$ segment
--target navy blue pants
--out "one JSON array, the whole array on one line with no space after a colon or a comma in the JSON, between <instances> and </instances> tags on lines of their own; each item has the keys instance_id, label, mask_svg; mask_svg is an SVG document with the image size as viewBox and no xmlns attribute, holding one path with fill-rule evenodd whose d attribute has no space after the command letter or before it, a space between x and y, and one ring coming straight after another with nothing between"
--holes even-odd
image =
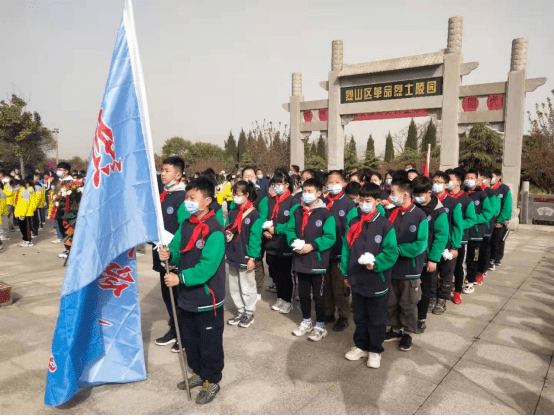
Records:
<instances>
[{"instance_id":1,"label":"navy blue pants","mask_svg":"<svg viewBox=\"0 0 554 416\"><path fill-rule=\"evenodd\" d=\"M388 303L389 293L380 296L372 297L368 297L352 292L353 317L356 327L353 337L355 346L365 351L379 353L384 352L383 344L386 335L388 311Z\"/></svg>"}]
</instances>

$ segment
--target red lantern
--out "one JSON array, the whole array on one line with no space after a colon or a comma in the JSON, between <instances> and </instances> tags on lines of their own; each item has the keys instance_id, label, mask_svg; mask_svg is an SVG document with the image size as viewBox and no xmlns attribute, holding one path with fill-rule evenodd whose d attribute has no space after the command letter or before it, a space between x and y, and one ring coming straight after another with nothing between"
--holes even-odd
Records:
<instances>
[{"instance_id":1,"label":"red lantern","mask_svg":"<svg viewBox=\"0 0 554 416\"><path fill-rule=\"evenodd\" d=\"M328 119L328 109L324 108L318 110L318 116L320 121L327 121Z\"/></svg>"},{"instance_id":2,"label":"red lantern","mask_svg":"<svg viewBox=\"0 0 554 416\"><path fill-rule=\"evenodd\" d=\"M304 111L304 121L307 122L311 122L313 118L313 114L311 110L308 110Z\"/></svg>"},{"instance_id":3,"label":"red lantern","mask_svg":"<svg viewBox=\"0 0 554 416\"><path fill-rule=\"evenodd\" d=\"M475 112L479 105L479 101L477 97L475 96L468 96L463 98L462 107L464 111L465 112Z\"/></svg>"},{"instance_id":4,"label":"red lantern","mask_svg":"<svg viewBox=\"0 0 554 416\"><path fill-rule=\"evenodd\" d=\"M504 103L504 99L502 94L493 94L488 96L487 102L487 106L489 110L499 110L503 108Z\"/></svg>"}]
</instances>

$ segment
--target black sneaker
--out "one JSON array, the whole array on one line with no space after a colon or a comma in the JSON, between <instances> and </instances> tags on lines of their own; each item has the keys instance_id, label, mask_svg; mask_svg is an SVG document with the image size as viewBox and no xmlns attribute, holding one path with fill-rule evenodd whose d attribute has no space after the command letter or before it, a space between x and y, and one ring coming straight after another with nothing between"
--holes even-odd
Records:
<instances>
[{"instance_id":1,"label":"black sneaker","mask_svg":"<svg viewBox=\"0 0 554 416\"><path fill-rule=\"evenodd\" d=\"M426 328L426 321L424 320L419 320L418 318L417 325L417 333L421 334L422 332L423 334Z\"/></svg>"},{"instance_id":2,"label":"black sneaker","mask_svg":"<svg viewBox=\"0 0 554 416\"><path fill-rule=\"evenodd\" d=\"M326 315L324 319L324 323L331 323L335 322L335 316L333 315Z\"/></svg>"},{"instance_id":3,"label":"black sneaker","mask_svg":"<svg viewBox=\"0 0 554 416\"><path fill-rule=\"evenodd\" d=\"M347 319L343 317L339 317L339 318L336 323L332 326L333 331L338 331L336 332L342 331L347 327L348 327L349 324Z\"/></svg>"},{"instance_id":4,"label":"black sneaker","mask_svg":"<svg viewBox=\"0 0 554 416\"><path fill-rule=\"evenodd\" d=\"M171 349L171 352L175 353L179 353L180 351L179 345L178 342L175 342Z\"/></svg>"},{"instance_id":5,"label":"black sneaker","mask_svg":"<svg viewBox=\"0 0 554 416\"><path fill-rule=\"evenodd\" d=\"M155 344L157 345L164 346L176 341L176 335L172 334L171 331L168 331L164 336L159 338L155 340Z\"/></svg>"},{"instance_id":6,"label":"black sneaker","mask_svg":"<svg viewBox=\"0 0 554 416\"><path fill-rule=\"evenodd\" d=\"M191 389L193 388L202 386L204 382L200 376L194 373L193 373L191 377L189 379L189 388ZM180 381L182 382L178 383L177 387L182 390L186 390L186 385L185 381Z\"/></svg>"},{"instance_id":7,"label":"black sneaker","mask_svg":"<svg viewBox=\"0 0 554 416\"><path fill-rule=\"evenodd\" d=\"M446 300L444 299L438 299L437 303L435 307L432 312L434 314L439 315L443 314L446 310Z\"/></svg>"},{"instance_id":8,"label":"black sneaker","mask_svg":"<svg viewBox=\"0 0 554 416\"><path fill-rule=\"evenodd\" d=\"M431 298L429 303L428 310L431 311L434 309L437 301L437 298Z\"/></svg>"},{"instance_id":9,"label":"black sneaker","mask_svg":"<svg viewBox=\"0 0 554 416\"><path fill-rule=\"evenodd\" d=\"M217 393L219 392L220 388L218 383L210 383L207 379L203 384L203 388L197 396L196 401L197 404L206 404L212 401Z\"/></svg>"},{"instance_id":10,"label":"black sneaker","mask_svg":"<svg viewBox=\"0 0 554 416\"><path fill-rule=\"evenodd\" d=\"M400 341L400 340L402 337L402 333L400 332L396 332L391 329L391 330L387 332L384 342L391 342Z\"/></svg>"},{"instance_id":11,"label":"black sneaker","mask_svg":"<svg viewBox=\"0 0 554 416\"><path fill-rule=\"evenodd\" d=\"M227 321L227 324L234 326L238 325L240 322L243 316L243 314L241 313L237 313L235 316Z\"/></svg>"},{"instance_id":12,"label":"black sneaker","mask_svg":"<svg viewBox=\"0 0 554 416\"><path fill-rule=\"evenodd\" d=\"M495 263L493 262L492 261L489 265L488 270L490 271L494 271L496 267Z\"/></svg>"},{"instance_id":13,"label":"black sneaker","mask_svg":"<svg viewBox=\"0 0 554 416\"><path fill-rule=\"evenodd\" d=\"M238 325L242 328L246 328L250 326L253 322L254 324L254 315L252 314L244 314L241 319Z\"/></svg>"},{"instance_id":14,"label":"black sneaker","mask_svg":"<svg viewBox=\"0 0 554 416\"><path fill-rule=\"evenodd\" d=\"M412 337L408 333L404 333L406 334L403 334L401 340L400 339L399 349L403 351L407 351L411 350L412 346Z\"/></svg>"},{"instance_id":15,"label":"black sneaker","mask_svg":"<svg viewBox=\"0 0 554 416\"><path fill-rule=\"evenodd\" d=\"M495 260L495 264L497 267L501 266L502 263L501 260L497 260L496 262Z\"/></svg>"}]
</instances>

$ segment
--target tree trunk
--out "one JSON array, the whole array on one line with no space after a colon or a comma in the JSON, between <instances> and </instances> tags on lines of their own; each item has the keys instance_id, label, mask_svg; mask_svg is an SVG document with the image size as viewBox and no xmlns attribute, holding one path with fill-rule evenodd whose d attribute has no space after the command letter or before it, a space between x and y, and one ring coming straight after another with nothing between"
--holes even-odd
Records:
<instances>
[{"instance_id":1,"label":"tree trunk","mask_svg":"<svg viewBox=\"0 0 554 416\"><path fill-rule=\"evenodd\" d=\"M20 156L20 175L23 180L25 177L25 170L24 160L22 156Z\"/></svg>"}]
</instances>

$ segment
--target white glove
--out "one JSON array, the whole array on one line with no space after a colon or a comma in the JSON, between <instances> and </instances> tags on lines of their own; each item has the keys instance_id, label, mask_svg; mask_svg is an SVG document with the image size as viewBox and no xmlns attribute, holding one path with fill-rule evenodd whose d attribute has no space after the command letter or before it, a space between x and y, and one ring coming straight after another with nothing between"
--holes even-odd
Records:
<instances>
[{"instance_id":1,"label":"white glove","mask_svg":"<svg viewBox=\"0 0 554 416\"><path fill-rule=\"evenodd\" d=\"M452 260L454 258L451 252L447 249L445 249L442 255L442 257L446 260Z\"/></svg>"},{"instance_id":2,"label":"white glove","mask_svg":"<svg viewBox=\"0 0 554 416\"><path fill-rule=\"evenodd\" d=\"M392 209L396 207L396 205L395 205L391 203L392 204L387 205L385 208L388 210Z\"/></svg>"},{"instance_id":3,"label":"white glove","mask_svg":"<svg viewBox=\"0 0 554 416\"><path fill-rule=\"evenodd\" d=\"M369 264L374 265L375 261L375 259L374 255L368 252L366 252L360 256L359 261L358 259L359 264L364 265L365 265Z\"/></svg>"},{"instance_id":4,"label":"white glove","mask_svg":"<svg viewBox=\"0 0 554 416\"><path fill-rule=\"evenodd\" d=\"M262 226L262 230L263 228L264 230L269 228L273 226L273 221L271 220L269 221L265 221Z\"/></svg>"},{"instance_id":5,"label":"white glove","mask_svg":"<svg viewBox=\"0 0 554 416\"><path fill-rule=\"evenodd\" d=\"M295 250L301 250L305 245L306 244L304 240L296 239L292 242L291 247Z\"/></svg>"}]
</instances>

